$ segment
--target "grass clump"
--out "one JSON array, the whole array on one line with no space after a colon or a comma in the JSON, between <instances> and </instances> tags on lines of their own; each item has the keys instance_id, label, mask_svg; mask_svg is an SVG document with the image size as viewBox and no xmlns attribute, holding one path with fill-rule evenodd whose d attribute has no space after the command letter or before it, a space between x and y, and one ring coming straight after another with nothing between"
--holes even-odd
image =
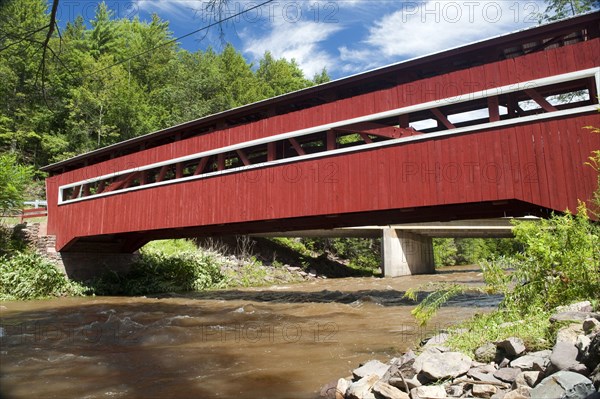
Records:
<instances>
[{"instance_id":1,"label":"grass clump","mask_svg":"<svg viewBox=\"0 0 600 399\"><path fill-rule=\"evenodd\" d=\"M450 329L450 339L444 344L456 350L473 357L477 348L487 343L500 341L512 337L517 337L522 339L529 350L533 351L547 349L552 347L555 328L549 321L550 312L541 310L538 312L534 312L524 315L520 313L503 310L482 314L478 314L466 321Z\"/></svg>"},{"instance_id":2,"label":"grass clump","mask_svg":"<svg viewBox=\"0 0 600 399\"><path fill-rule=\"evenodd\" d=\"M9 257L5 256L0 259L0 300L18 300L37 299L51 297L74 296L81 296L86 294L89 290L89 288L70 280L57 268L55 264L40 255L30 251L16 252L13 256Z\"/></svg>"}]
</instances>

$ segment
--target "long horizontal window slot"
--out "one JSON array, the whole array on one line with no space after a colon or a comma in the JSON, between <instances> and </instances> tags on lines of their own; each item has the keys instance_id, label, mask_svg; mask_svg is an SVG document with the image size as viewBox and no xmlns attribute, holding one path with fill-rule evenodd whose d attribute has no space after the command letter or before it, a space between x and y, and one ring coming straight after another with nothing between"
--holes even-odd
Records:
<instances>
[{"instance_id":1,"label":"long horizontal window slot","mask_svg":"<svg viewBox=\"0 0 600 399\"><path fill-rule=\"evenodd\" d=\"M587 112L596 109L597 99L588 94L598 92L600 77L600 67L496 88L359 117L276 135L117 172L59 186L59 204L65 204L137 190L215 176L223 174L351 152L463 133ZM523 101L538 105L530 108L522 106Z\"/></svg>"}]
</instances>

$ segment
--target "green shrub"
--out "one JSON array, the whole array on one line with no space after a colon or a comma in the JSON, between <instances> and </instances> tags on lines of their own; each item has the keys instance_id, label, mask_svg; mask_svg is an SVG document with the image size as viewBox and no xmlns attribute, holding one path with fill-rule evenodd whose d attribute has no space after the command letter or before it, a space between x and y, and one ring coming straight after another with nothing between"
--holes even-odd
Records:
<instances>
[{"instance_id":1,"label":"green shrub","mask_svg":"<svg viewBox=\"0 0 600 399\"><path fill-rule=\"evenodd\" d=\"M458 251L453 238L433 238L434 255L434 262L436 267L447 266L451 266L456 264L456 258Z\"/></svg>"},{"instance_id":2,"label":"green shrub","mask_svg":"<svg viewBox=\"0 0 600 399\"><path fill-rule=\"evenodd\" d=\"M503 307L525 313L533 309L551 310L557 306L580 300L595 298L600 289L600 227L588 219L586 207L582 203L576 216L567 213L561 216L554 215L549 219L543 219L537 222L523 221L515 222L514 233L517 241L524 245L524 252L509 258L499 258L493 261L483 263L484 277L490 288L505 295ZM514 270L508 273L509 268Z\"/></svg>"},{"instance_id":3,"label":"green shrub","mask_svg":"<svg viewBox=\"0 0 600 399\"><path fill-rule=\"evenodd\" d=\"M517 253L521 247L519 243L512 238L504 238L500 239L494 238L433 238L434 254L434 259L436 267L456 265L461 265L476 264L482 261L494 258L501 255L512 255Z\"/></svg>"},{"instance_id":4,"label":"green shrub","mask_svg":"<svg viewBox=\"0 0 600 399\"><path fill-rule=\"evenodd\" d=\"M140 295L171 292L199 291L219 287L224 284L225 278L221 272L216 258L209 254L197 251L177 253L177 251L170 252L179 245L183 247L187 244L177 244L169 243L165 252L161 252L159 244L143 249L139 258L132 266L128 273L121 275L113 272L109 272L92 282L95 292L102 295Z\"/></svg>"},{"instance_id":5,"label":"green shrub","mask_svg":"<svg viewBox=\"0 0 600 399\"><path fill-rule=\"evenodd\" d=\"M35 253L31 252L17 252L13 257L0 257L0 300L18 300L42 298L55 296L84 295L88 290L88 288L67 279L65 275L50 261Z\"/></svg>"},{"instance_id":6,"label":"green shrub","mask_svg":"<svg viewBox=\"0 0 600 399\"><path fill-rule=\"evenodd\" d=\"M31 184L34 173L32 166L23 166L17 162L17 157L15 153L5 153L0 156L0 214L3 214L20 209L22 206L23 197L27 185Z\"/></svg>"}]
</instances>

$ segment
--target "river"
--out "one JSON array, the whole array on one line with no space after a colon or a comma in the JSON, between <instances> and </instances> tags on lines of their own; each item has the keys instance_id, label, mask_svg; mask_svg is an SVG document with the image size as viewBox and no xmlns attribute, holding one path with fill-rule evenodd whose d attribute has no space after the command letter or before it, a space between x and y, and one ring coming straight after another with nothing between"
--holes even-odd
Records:
<instances>
[{"instance_id":1,"label":"river","mask_svg":"<svg viewBox=\"0 0 600 399\"><path fill-rule=\"evenodd\" d=\"M385 361L415 345L420 339L433 333L436 328L443 327L495 306L500 298L477 295L462 296L443 308L426 328L417 327L410 313L415 304L401 298L406 289L432 281L442 281L481 284L481 272L472 266L446 268L441 273L392 279L386 278L353 278L318 280L291 285L151 297L101 297L65 298L36 301L0 302L0 398L29 398L316 398L320 387L329 381L347 375L362 362L374 358Z\"/></svg>"}]
</instances>

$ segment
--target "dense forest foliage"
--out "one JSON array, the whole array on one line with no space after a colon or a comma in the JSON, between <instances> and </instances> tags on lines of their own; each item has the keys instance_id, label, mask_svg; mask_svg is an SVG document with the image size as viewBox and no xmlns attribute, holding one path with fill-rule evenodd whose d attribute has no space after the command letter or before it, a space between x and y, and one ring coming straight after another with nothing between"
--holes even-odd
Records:
<instances>
[{"instance_id":1,"label":"dense forest foliage","mask_svg":"<svg viewBox=\"0 0 600 399\"><path fill-rule=\"evenodd\" d=\"M0 136L0 151L16 153L19 161L37 168L75 155L179 123L327 81L326 71L308 80L294 60L277 59L267 52L256 66L248 63L239 51L227 44L220 52L211 50L191 52L184 49L176 42L167 22L154 15L150 22L137 19L116 19L105 3L100 3L91 22L79 17L54 33L45 52L43 47L49 21L48 6L46 0L9 0L0 2Z\"/></svg>"}]
</instances>

